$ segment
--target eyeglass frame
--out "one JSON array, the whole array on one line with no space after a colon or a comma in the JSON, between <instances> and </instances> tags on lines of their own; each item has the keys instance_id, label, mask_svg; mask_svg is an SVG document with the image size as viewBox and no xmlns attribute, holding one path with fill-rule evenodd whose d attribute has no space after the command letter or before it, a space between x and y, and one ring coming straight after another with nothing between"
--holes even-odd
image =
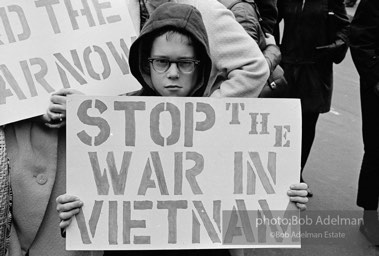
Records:
<instances>
[{"instance_id":1,"label":"eyeglass frame","mask_svg":"<svg viewBox=\"0 0 379 256\"><path fill-rule=\"evenodd\" d=\"M148 62L151 63L152 66L154 70L158 73L162 74L167 72L170 68L173 62L174 63L175 63L177 67L178 71L179 71L184 74L190 74L194 72L196 68L196 65L199 65L200 61L201 60L191 59L190 58L186 59L172 60L168 58L156 57L150 57L149 59L148 57ZM168 65L165 71L158 71L155 67L153 63L156 60L161 60L168 61ZM178 63L182 62L190 62L194 64L194 69L188 72L183 72L178 64Z\"/></svg>"}]
</instances>

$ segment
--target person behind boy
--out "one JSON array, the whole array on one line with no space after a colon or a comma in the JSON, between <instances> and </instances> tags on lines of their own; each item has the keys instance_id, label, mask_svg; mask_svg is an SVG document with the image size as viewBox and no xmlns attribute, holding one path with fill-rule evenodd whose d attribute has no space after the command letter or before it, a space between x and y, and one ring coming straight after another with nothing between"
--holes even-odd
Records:
<instances>
[{"instance_id":1,"label":"person behind boy","mask_svg":"<svg viewBox=\"0 0 379 256\"><path fill-rule=\"evenodd\" d=\"M172 3L166 3L156 9L142 30L140 35L130 48L129 62L132 73L141 84L143 89L128 95L153 96L192 97L202 97L209 78L211 67L207 34L199 11L192 6ZM61 219L59 226L64 230L71 222L72 217L78 213L83 204L78 197L65 194L57 197L57 210ZM184 250L179 252L171 250L172 251L133 251L127 252L127 256L152 255L199 255L212 255L225 256L230 255L228 250ZM304 209L307 202L306 193L307 184L292 185L289 193L291 201L295 202L300 209ZM109 251L104 254L108 256L125 255L126 252Z\"/></svg>"},{"instance_id":2,"label":"person behind boy","mask_svg":"<svg viewBox=\"0 0 379 256\"><path fill-rule=\"evenodd\" d=\"M221 3L230 10L231 10L234 15L237 22L242 26L249 36L253 38L258 45L264 56L267 62L271 75L280 62L281 60L281 53L279 48L276 44L273 34L274 28L276 23L277 15L276 1L274 0L217 0Z\"/></svg>"},{"instance_id":3,"label":"person behind boy","mask_svg":"<svg viewBox=\"0 0 379 256\"><path fill-rule=\"evenodd\" d=\"M218 97L258 97L269 75L269 69L264 57L253 39L249 37L241 26L236 22L232 13L216 0L126 0L129 10L130 16L136 32L138 33L154 10L164 3L169 2L185 4L191 5L197 8L201 14L208 35L210 56L212 60L212 68L206 91L205 96Z\"/></svg>"}]
</instances>

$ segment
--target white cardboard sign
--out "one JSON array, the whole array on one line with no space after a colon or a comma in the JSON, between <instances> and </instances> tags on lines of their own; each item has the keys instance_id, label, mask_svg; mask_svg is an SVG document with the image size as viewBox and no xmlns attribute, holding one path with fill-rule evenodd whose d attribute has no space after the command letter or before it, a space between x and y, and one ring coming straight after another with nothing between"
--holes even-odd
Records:
<instances>
[{"instance_id":1,"label":"white cardboard sign","mask_svg":"<svg viewBox=\"0 0 379 256\"><path fill-rule=\"evenodd\" d=\"M279 212L280 217L287 220L298 217L298 212L286 194L290 185L299 182L301 137L300 102L294 99L197 98L140 97L107 97L73 96L68 102L67 139L67 193L78 196L84 203L81 212L77 215L67 231L67 250L136 250L171 249L285 247L300 247L300 237L283 238L272 236L273 232L300 232L299 223L259 223L262 218L271 217Z\"/></svg>"}]
</instances>

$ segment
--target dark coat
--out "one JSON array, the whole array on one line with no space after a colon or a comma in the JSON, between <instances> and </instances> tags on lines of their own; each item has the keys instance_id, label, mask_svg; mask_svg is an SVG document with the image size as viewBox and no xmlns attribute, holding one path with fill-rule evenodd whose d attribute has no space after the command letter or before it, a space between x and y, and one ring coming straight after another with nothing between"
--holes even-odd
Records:
<instances>
[{"instance_id":1,"label":"dark coat","mask_svg":"<svg viewBox=\"0 0 379 256\"><path fill-rule=\"evenodd\" d=\"M331 27L328 23L328 13L330 9L335 15L336 19L339 23L335 39L341 39L345 44L348 40L349 25L350 23L346 11L343 0L306 0L303 7L303 0L278 0L278 4L279 20L284 19L284 27L283 36L280 48L282 53L282 64L290 89L290 97L301 99L302 107L303 112L310 112L323 113L330 110L333 82L333 61L337 61L333 58L340 48L331 50L317 50L316 47L328 45L332 42L329 39L328 27ZM330 5L328 9L328 1Z\"/></svg>"},{"instance_id":2,"label":"dark coat","mask_svg":"<svg viewBox=\"0 0 379 256\"><path fill-rule=\"evenodd\" d=\"M262 20L261 24L264 32L267 33L273 34L273 33L278 16L277 4L277 0L256 0L256 3L258 7Z\"/></svg>"},{"instance_id":3,"label":"dark coat","mask_svg":"<svg viewBox=\"0 0 379 256\"><path fill-rule=\"evenodd\" d=\"M368 86L375 86L379 81L379 0L361 0L361 1L357 9L351 25L350 46L353 59L356 67L360 75L361 79L363 79Z\"/></svg>"}]
</instances>

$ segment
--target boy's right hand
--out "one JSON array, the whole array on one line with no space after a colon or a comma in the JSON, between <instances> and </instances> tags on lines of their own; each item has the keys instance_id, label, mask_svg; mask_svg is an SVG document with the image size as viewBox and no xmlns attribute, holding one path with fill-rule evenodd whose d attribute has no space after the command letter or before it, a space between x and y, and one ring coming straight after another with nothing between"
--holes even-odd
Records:
<instances>
[{"instance_id":1,"label":"boy's right hand","mask_svg":"<svg viewBox=\"0 0 379 256\"><path fill-rule=\"evenodd\" d=\"M51 95L50 102L46 114L42 115L43 120L48 127L53 128L59 128L65 125L66 121L66 108L67 96L70 95L83 95L83 93L77 90L69 88L64 88L66 89L61 89Z\"/></svg>"},{"instance_id":2,"label":"boy's right hand","mask_svg":"<svg viewBox=\"0 0 379 256\"><path fill-rule=\"evenodd\" d=\"M61 220L58 226L62 229L66 229L70 224L72 220L72 217L79 213L80 209L83 205L83 202L77 197L72 195L64 194L59 196L58 196L56 200L57 206L57 210L59 217Z\"/></svg>"}]
</instances>

